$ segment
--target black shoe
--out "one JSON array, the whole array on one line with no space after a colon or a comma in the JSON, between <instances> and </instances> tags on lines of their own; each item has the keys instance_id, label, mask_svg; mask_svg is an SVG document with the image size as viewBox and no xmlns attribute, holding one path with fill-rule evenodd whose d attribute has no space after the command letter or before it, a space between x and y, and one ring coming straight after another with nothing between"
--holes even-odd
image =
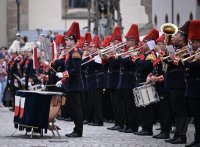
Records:
<instances>
[{"instance_id":1,"label":"black shoe","mask_svg":"<svg viewBox=\"0 0 200 147\"><path fill-rule=\"evenodd\" d=\"M169 143L174 144L186 144L187 141L185 140L187 140L186 137L177 137L177 138Z\"/></svg>"},{"instance_id":2,"label":"black shoe","mask_svg":"<svg viewBox=\"0 0 200 147\"><path fill-rule=\"evenodd\" d=\"M169 134L161 133L160 134L153 136L153 138L158 139L169 139L170 137L170 135Z\"/></svg>"},{"instance_id":3,"label":"black shoe","mask_svg":"<svg viewBox=\"0 0 200 147\"><path fill-rule=\"evenodd\" d=\"M83 123L84 124L92 123L90 121L86 120L84 120Z\"/></svg>"},{"instance_id":4,"label":"black shoe","mask_svg":"<svg viewBox=\"0 0 200 147\"><path fill-rule=\"evenodd\" d=\"M134 130L130 128L128 129L127 129L123 132L126 133L134 133Z\"/></svg>"},{"instance_id":5,"label":"black shoe","mask_svg":"<svg viewBox=\"0 0 200 147\"><path fill-rule=\"evenodd\" d=\"M195 141L187 145L184 146L186 147L200 147L200 142L197 142Z\"/></svg>"},{"instance_id":6,"label":"black shoe","mask_svg":"<svg viewBox=\"0 0 200 147\"><path fill-rule=\"evenodd\" d=\"M74 138L78 137L82 137L82 134L77 133L75 132L70 133L72 134L67 134L64 136Z\"/></svg>"},{"instance_id":7,"label":"black shoe","mask_svg":"<svg viewBox=\"0 0 200 147\"><path fill-rule=\"evenodd\" d=\"M165 141L166 143L170 143L176 139L176 138L173 137L173 138L166 140Z\"/></svg>"},{"instance_id":8,"label":"black shoe","mask_svg":"<svg viewBox=\"0 0 200 147\"><path fill-rule=\"evenodd\" d=\"M70 118L66 118L63 120L68 121L74 121Z\"/></svg>"},{"instance_id":9,"label":"black shoe","mask_svg":"<svg viewBox=\"0 0 200 147\"><path fill-rule=\"evenodd\" d=\"M139 132L134 132L135 135L146 136L152 136L153 134L153 132L145 131L143 130Z\"/></svg>"},{"instance_id":10,"label":"black shoe","mask_svg":"<svg viewBox=\"0 0 200 147\"><path fill-rule=\"evenodd\" d=\"M55 119L60 120L64 120L65 118L61 116L57 116L57 118Z\"/></svg>"},{"instance_id":11,"label":"black shoe","mask_svg":"<svg viewBox=\"0 0 200 147\"><path fill-rule=\"evenodd\" d=\"M124 128L122 128L117 130L120 132L125 132L126 129Z\"/></svg>"},{"instance_id":12,"label":"black shoe","mask_svg":"<svg viewBox=\"0 0 200 147\"><path fill-rule=\"evenodd\" d=\"M112 127L108 130L116 130L123 129L125 128L118 125L113 127Z\"/></svg>"},{"instance_id":13,"label":"black shoe","mask_svg":"<svg viewBox=\"0 0 200 147\"><path fill-rule=\"evenodd\" d=\"M103 126L103 123L92 123L89 125L96 126Z\"/></svg>"},{"instance_id":14,"label":"black shoe","mask_svg":"<svg viewBox=\"0 0 200 147\"><path fill-rule=\"evenodd\" d=\"M176 133L176 129L174 129L170 131L170 133L175 134Z\"/></svg>"},{"instance_id":15,"label":"black shoe","mask_svg":"<svg viewBox=\"0 0 200 147\"><path fill-rule=\"evenodd\" d=\"M114 121L112 120L106 120L103 122L110 123L114 123Z\"/></svg>"},{"instance_id":16,"label":"black shoe","mask_svg":"<svg viewBox=\"0 0 200 147\"><path fill-rule=\"evenodd\" d=\"M115 125L109 128L106 129L111 130L115 127L117 126Z\"/></svg>"}]
</instances>

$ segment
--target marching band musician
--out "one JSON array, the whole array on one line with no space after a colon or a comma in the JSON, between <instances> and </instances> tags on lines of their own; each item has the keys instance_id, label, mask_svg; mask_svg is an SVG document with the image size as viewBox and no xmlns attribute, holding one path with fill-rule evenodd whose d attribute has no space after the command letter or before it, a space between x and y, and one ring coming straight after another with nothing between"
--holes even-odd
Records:
<instances>
[{"instance_id":1,"label":"marching band musician","mask_svg":"<svg viewBox=\"0 0 200 147\"><path fill-rule=\"evenodd\" d=\"M156 56L154 52L153 51L155 44L155 42L154 42L159 36L159 32L155 29L154 28L144 37L143 42L143 48L144 54L142 58L142 56L138 57L133 56L132 59L133 63L134 61L136 65L136 70L135 74L136 78L136 87L137 87L141 84L139 83L145 82L148 75L148 74L152 72L153 68L153 63L156 59ZM152 104L145 107L139 107L137 108L138 112L138 115L141 122L142 128L142 130L138 132L133 133L137 135L148 136L152 136L153 134L152 130L153 128L154 115L153 110L153 104Z\"/></svg>"},{"instance_id":2,"label":"marching band musician","mask_svg":"<svg viewBox=\"0 0 200 147\"><path fill-rule=\"evenodd\" d=\"M170 138L171 122L172 113L171 110L171 104L168 91L165 87L164 82L164 73L161 59L159 57L154 61L153 65L154 69L153 69L152 73L149 74L147 78L147 81L152 81L150 82L155 83L156 90L158 93L160 100L157 104L158 109L158 113L160 121L161 132L153 137L153 138L160 139L168 139ZM163 34L156 40L156 44L157 46L155 48L156 52L162 57L162 52L165 52L165 42L164 44L165 35Z\"/></svg>"},{"instance_id":3,"label":"marching band musician","mask_svg":"<svg viewBox=\"0 0 200 147\"><path fill-rule=\"evenodd\" d=\"M56 84L57 87L61 87L63 85L65 90L64 91L66 94L68 98L68 102L71 110L72 116L72 118L75 124L74 130L71 134L66 134L67 137L82 137L83 129L83 123L81 107L81 99L80 101L81 96L81 92L83 89L83 83L81 75L81 69L82 53L80 49L75 46L77 42L77 41L80 37L80 34L79 23L75 22L73 22L71 26L67 32L65 34L65 41L66 45L69 49L67 53L66 52L65 65L65 72L59 72L55 75L63 79L59 81Z\"/></svg>"},{"instance_id":4,"label":"marching band musician","mask_svg":"<svg viewBox=\"0 0 200 147\"><path fill-rule=\"evenodd\" d=\"M90 123L88 123L88 125L97 126L103 126L103 116L102 114L103 110L102 106L103 88L105 88L104 84L105 80L104 67L102 64L101 57L98 55L97 55L93 57L93 60L85 65L86 67L86 86L89 91L88 90L89 102L89 108L92 118L92 122ZM91 54L92 54L99 51L100 45L100 40L99 36L94 36L93 40L92 41L89 46Z\"/></svg>"},{"instance_id":5,"label":"marching band musician","mask_svg":"<svg viewBox=\"0 0 200 147\"><path fill-rule=\"evenodd\" d=\"M162 61L168 65L168 66L167 70L165 74L165 85L167 89L169 89L170 98L172 106L172 112L175 119L175 123L176 131L174 137L168 140L165 141L172 144L182 144L186 143L187 137L186 139L186 134L189 121L189 114L187 102L187 98L184 96L185 90L185 86L184 69L182 64L180 60L180 58L178 58L173 50L183 50L185 47L187 43L188 32L190 23L190 21L187 21L172 38L171 42L173 46L169 47L167 47L169 52L169 59L165 60Z\"/></svg>"},{"instance_id":6,"label":"marching band musician","mask_svg":"<svg viewBox=\"0 0 200 147\"><path fill-rule=\"evenodd\" d=\"M124 118L125 120L124 111L124 102L122 98L121 97L121 92L118 88L118 84L120 80L119 81L120 75L120 63L118 59L115 55L116 55L116 50L114 47L109 54L108 56L108 60L107 65L108 63L108 69L107 78L108 78L107 82L107 86L110 90L111 94L111 103L113 107L114 115L114 121L115 125L111 127L106 129L113 130L120 130L124 129ZM110 43L110 44L115 45L116 45L122 42L122 38L121 29L119 26L116 26L111 36Z\"/></svg>"},{"instance_id":7,"label":"marching band musician","mask_svg":"<svg viewBox=\"0 0 200 147\"><path fill-rule=\"evenodd\" d=\"M196 147L200 146L200 113L199 109L200 103L200 96L199 92L200 88L200 55L195 53L199 53L200 51L200 20L192 20L190 24L189 31L188 39L190 40L191 50L194 54L194 57L189 60L186 60L184 63L185 70L186 86L186 91L185 93L188 98L189 106L191 114L194 119L194 125L195 131L194 138L194 142L188 145L185 146L188 147Z\"/></svg>"},{"instance_id":8,"label":"marching band musician","mask_svg":"<svg viewBox=\"0 0 200 147\"><path fill-rule=\"evenodd\" d=\"M84 85L84 91L82 92L82 96L81 100L82 104L83 120L83 124L86 124L91 123L92 117L91 118L91 113L89 107L89 90L87 85L86 84L87 78L86 80L87 73L87 69L86 71L87 66L83 66L85 65L81 66L81 73ZM90 52L89 50L89 46L92 40L92 36L90 32L86 32L85 36L83 38L82 42L79 43L80 47L81 48L82 48L83 53L82 60L83 64L85 61L88 61Z\"/></svg>"},{"instance_id":9,"label":"marching band musician","mask_svg":"<svg viewBox=\"0 0 200 147\"><path fill-rule=\"evenodd\" d=\"M138 132L139 125L138 124L137 112L136 107L133 96L133 92L132 91L134 87L135 89L135 75L134 77L136 67L135 64L133 64L128 53L121 56L117 58L119 58L120 66L120 79L118 87L121 91L121 99L125 100L124 101L125 113L125 124L126 126L124 130L121 130L125 133L131 133ZM127 51L128 51L137 47L140 40L139 39L139 34L138 27L136 24L132 24L132 25L127 33L125 37L127 41L127 46L126 44Z\"/></svg>"}]
</instances>

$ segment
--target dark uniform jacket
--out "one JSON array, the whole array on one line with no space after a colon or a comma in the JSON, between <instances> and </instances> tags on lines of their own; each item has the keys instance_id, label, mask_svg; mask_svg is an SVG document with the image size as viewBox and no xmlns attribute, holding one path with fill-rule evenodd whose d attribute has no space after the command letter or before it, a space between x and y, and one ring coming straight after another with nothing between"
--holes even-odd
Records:
<instances>
[{"instance_id":1,"label":"dark uniform jacket","mask_svg":"<svg viewBox=\"0 0 200 147\"><path fill-rule=\"evenodd\" d=\"M169 89L174 89L185 88L184 70L183 66L180 60L178 63L178 65L174 64L173 61L169 60L165 60L164 62L168 65L167 70L165 74L165 87Z\"/></svg>"},{"instance_id":2,"label":"dark uniform jacket","mask_svg":"<svg viewBox=\"0 0 200 147\"><path fill-rule=\"evenodd\" d=\"M136 70L135 74L136 80L136 86L139 86L140 84L141 83L146 82L146 79L149 73L151 73L153 69L153 62L149 60L147 60L148 55L150 55L150 53L148 53L144 55L144 59L143 60L139 58L138 59L137 58L135 62L136 66Z\"/></svg>"},{"instance_id":3,"label":"dark uniform jacket","mask_svg":"<svg viewBox=\"0 0 200 147\"><path fill-rule=\"evenodd\" d=\"M196 62L186 62L184 66L185 66L185 70L186 86L186 91L185 95L188 97L200 98L200 62L199 64L196 60Z\"/></svg>"},{"instance_id":4,"label":"dark uniform jacket","mask_svg":"<svg viewBox=\"0 0 200 147\"><path fill-rule=\"evenodd\" d=\"M84 65L85 69L86 85L86 90L92 90L97 89L101 88L99 89L105 88L105 79L104 66L101 64L94 62L96 61L92 61ZM84 60L83 64L85 62Z\"/></svg>"},{"instance_id":5,"label":"dark uniform jacket","mask_svg":"<svg viewBox=\"0 0 200 147\"><path fill-rule=\"evenodd\" d=\"M113 89L117 89L118 87L119 80L120 76L120 62L119 60L112 57L111 56L108 60L108 64L107 79L107 88Z\"/></svg>"},{"instance_id":6,"label":"dark uniform jacket","mask_svg":"<svg viewBox=\"0 0 200 147\"><path fill-rule=\"evenodd\" d=\"M81 74L81 67L82 57L82 53L80 49L76 48L72 49L68 54L68 57L64 60L66 60L65 63L65 71L67 71L69 75L69 77L64 80L64 86L65 92L76 91L82 91L83 89L83 82Z\"/></svg>"},{"instance_id":7,"label":"dark uniform jacket","mask_svg":"<svg viewBox=\"0 0 200 147\"><path fill-rule=\"evenodd\" d=\"M125 58L119 57L120 67L120 76L118 86L119 89L133 89L135 86L135 67L136 69L135 63L132 62L129 57Z\"/></svg>"}]
</instances>

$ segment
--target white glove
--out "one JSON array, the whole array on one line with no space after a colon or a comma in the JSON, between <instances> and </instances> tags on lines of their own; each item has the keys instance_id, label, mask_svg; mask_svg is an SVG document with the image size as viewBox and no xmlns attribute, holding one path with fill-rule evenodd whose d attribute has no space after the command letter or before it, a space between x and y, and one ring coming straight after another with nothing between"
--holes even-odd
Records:
<instances>
[{"instance_id":1,"label":"white glove","mask_svg":"<svg viewBox=\"0 0 200 147\"><path fill-rule=\"evenodd\" d=\"M58 72L57 74L56 72L56 76L60 78L63 78L63 73L62 72Z\"/></svg>"},{"instance_id":2,"label":"white glove","mask_svg":"<svg viewBox=\"0 0 200 147\"><path fill-rule=\"evenodd\" d=\"M56 83L56 87L61 87L62 86L62 82L60 81L59 81Z\"/></svg>"},{"instance_id":3,"label":"white glove","mask_svg":"<svg viewBox=\"0 0 200 147\"><path fill-rule=\"evenodd\" d=\"M45 86L42 84L41 86L42 90L45 90Z\"/></svg>"},{"instance_id":4,"label":"white glove","mask_svg":"<svg viewBox=\"0 0 200 147\"><path fill-rule=\"evenodd\" d=\"M101 64L102 62L102 60L100 56L98 55L96 55L93 59L95 62Z\"/></svg>"},{"instance_id":5,"label":"white glove","mask_svg":"<svg viewBox=\"0 0 200 147\"><path fill-rule=\"evenodd\" d=\"M14 85L17 89L19 86L17 82L15 82Z\"/></svg>"}]
</instances>

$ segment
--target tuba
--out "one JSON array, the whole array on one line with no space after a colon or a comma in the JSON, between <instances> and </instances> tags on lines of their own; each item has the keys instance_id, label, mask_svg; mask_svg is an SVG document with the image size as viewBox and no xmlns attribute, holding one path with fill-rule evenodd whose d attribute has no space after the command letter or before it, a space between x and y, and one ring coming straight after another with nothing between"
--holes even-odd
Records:
<instances>
[{"instance_id":1,"label":"tuba","mask_svg":"<svg viewBox=\"0 0 200 147\"><path fill-rule=\"evenodd\" d=\"M162 25L160 29L161 29L161 32L165 34L165 38L164 42L167 46L168 44L171 39L172 35L176 34L178 31L178 27L175 25L171 23L166 23Z\"/></svg>"}]
</instances>

